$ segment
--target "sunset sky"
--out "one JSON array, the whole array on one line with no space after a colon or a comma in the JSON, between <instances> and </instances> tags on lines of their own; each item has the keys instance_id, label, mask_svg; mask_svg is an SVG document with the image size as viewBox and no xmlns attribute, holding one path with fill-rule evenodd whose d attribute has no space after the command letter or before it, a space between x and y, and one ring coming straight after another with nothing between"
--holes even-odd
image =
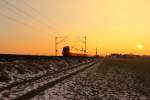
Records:
<instances>
[{"instance_id":1,"label":"sunset sky","mask_svg":"<svg viewBox=\"0 0 150 100\"><path fill-rule=\"evenodd\" d=\"M81 49L83 46L82 42L78 40L84 36L87 36L87 52L91 54L95 54L95 48L98 47L98 53L104 55L112 53L128 53L144 55L150 55L150 0L0 0L0 53L27 54L50 55L54 55L54 40L55 36L62 36L60 37L68 36L68 39L59 45L59 54L61 54L61 50L64 45L68 45L76 47Z\"/></svg>"}]
</instances>

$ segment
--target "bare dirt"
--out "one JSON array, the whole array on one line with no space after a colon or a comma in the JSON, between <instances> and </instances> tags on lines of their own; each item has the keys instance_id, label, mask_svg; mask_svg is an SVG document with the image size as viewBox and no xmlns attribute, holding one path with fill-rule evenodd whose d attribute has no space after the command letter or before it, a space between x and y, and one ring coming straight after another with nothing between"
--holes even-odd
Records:
<instances>
[{"instance_id":1,"label":"bare dirt","mask_svg":"<svg viewBox=\"0 0 150 100\"><path fill-rule=\"evenodd\" d=\"M141 59L106 59L99 65L97 65L73 77L66 80L43 92L39 95L31 99L34 100L149 100L150 98L150 62L149 60Z\"/></svg>"}]
</instances>

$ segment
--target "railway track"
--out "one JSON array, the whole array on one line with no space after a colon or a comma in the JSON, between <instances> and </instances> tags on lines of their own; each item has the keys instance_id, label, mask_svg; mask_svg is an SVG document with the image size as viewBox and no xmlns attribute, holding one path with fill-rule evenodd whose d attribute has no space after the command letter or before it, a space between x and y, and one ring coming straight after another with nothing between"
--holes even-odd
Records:
<instances>
[{"instance_id":1,"label":"railway track","mask_svg":"<svg viewBox=\"0 0 150 100\"><path fill-rule=\"evenodd\" d=\"M70 69L77 68L75 67L80 66L88 63L90 62L84 62L86 63L82 63L71 67L66 69L56 71L52 72L47 72L46 74L39 76L29 79L16 82L14 82L8 85L1 87L0 88L0 93L5 90L9 90L15 86L28 83L29 82L35 81L41 78L49 76L55 74L65 71L69 70Z\"/></svg>"},{"instance_id":2,"label":"railway track","mask_svg":"<svg viewBox=\"0 0 150 100\"><path fill-rule=\"evenodd\" d=\"M84 63L74 66L70 67L70 68L59 71L57 71L53 73L47 73L44 75L38 77L32 78L34 79L27 80L20 82L13 83L5 87L0 88L0 92L2 99L6 99L21 100L28 100L33 97L40 93L42 91L51 87L65 79L70 77L84 70L89 67L90 67L96 63L97 62L86 62L88 63Z\"/></svg>"}]
</instances>

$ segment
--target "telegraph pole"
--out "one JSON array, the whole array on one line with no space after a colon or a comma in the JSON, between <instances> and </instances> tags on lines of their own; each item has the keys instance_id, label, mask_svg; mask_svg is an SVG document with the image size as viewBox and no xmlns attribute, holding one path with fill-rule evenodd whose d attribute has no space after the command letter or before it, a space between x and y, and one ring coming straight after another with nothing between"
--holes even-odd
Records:
<instances>
[{"instance_id":1,"label":"telegraph pole","mask_svg":"<svg viewBox=\"0 0 150 100\"><path fill-rule=\"evenodd\" d=\"M58 52L57 47L57 37L55 37L55 56L57 56L57 50Z\"/></svg>"},{"instance_id":2,"label":"telegraph pole","mask_svg":"<svg viewBox=\"0 0 150 100\"><path fill-rule=\"evenodd\" d=\"M87 44L87 37L86 36L82 38L84 38L84 46L85 44L84 50L84 54L86 54L87 50L86 51L87 47L86 48Z\"/></svg>"},{"instance_id":3,"label":"telegraph pole","mask_svg":"<svg viewBox=\"0 0 150 100\"><path fill-rule=\"evenodd\" d=\"M84 55L87 53L87 37L85 36L81 38L79 38L79 42L80 41L84 44L84 48L83 46L82 51Z\"/></svg>"},{"instance_id":4,"label":"telegraph pole","mask_svg":"<svg viewBox=\"0 0 150 100\"><path fill-rule=\"evenodd\" d=\"M96 57L98 55L97 52L97 47L96 50Z\"/></svg>"},{"instance_id":5,"label":"telegraph pole","mask_svg":"<svg viewBox=\"0 0 150 100\"><path fill-rule=\"evenodd\" d=\"M55 56L59 55L58 54L58 47L57 49L58 44L59 44L66 40L67 37L55 37ZM59 41L59 39L60 39L60 40Z\"/></svg>"}]
</instances>

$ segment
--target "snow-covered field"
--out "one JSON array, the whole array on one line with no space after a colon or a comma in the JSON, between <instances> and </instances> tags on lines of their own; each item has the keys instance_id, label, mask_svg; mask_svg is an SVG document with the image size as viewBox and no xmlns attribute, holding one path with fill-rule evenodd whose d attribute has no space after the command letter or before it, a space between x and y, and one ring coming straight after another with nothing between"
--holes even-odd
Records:
<instances>
[{"instance_id":1,"label":"snow-covered field","mask_svg":"<svg viewBox=\"0 0 150 100\"><path fill-rule=\"evenodd\" d=\"M82 72L79 73L67 79L66 79L50 88L43 91L36 95L35 97L31 98L31 100L150 100L150 62L149 60L141 59L114 59L106 58L103 60L99 60L99 63L98 63ZM68 68L69 66L74 65L85 62L90 61L90 59L82 60L82 61L78 59L69 59L67 60L68 61L64 60L51 61L45 64L55 66L53 69L58 70L60 70L60 67L56 64L63 62L63 64L64 68ZM39 82L39 85L36 87L40 86L40 83L42 83L50 81L52 80L49 80L45 79L45 81L41 80L42 82ZM62 75L66 73L60 73L59 77L60 76L64 76ZM30 87L26 89L30 91L31 88ZM39 64L41 63L37 62L35 62ZM44 64L41 64L41 66L44 65Z\"/></svg>"},{"instance_id":2,"label":"snow-covered field","mask_svg":"<svg viewBox=\"0 0 150 100\"><path fill-rule=\"evenodd\" d=\"M0 62L0 99L4 99L5 98L7 100L12 99L27 92L37 88L42 85L45 84L51 80L48 79L55 78L55 76L61 76L65 73L51 75L52 74L56 72L71 68L74 66L80 65L91 61L93 59L87 58L68 58L64 59L56 58L58 59L42 60L43 59L37 60L20 60L6 61ZM41 77L37 80L34 80L39 77ZM12 84L16 84L17 82L17 86ZM7 88L10 86L12 86L11 88ZM25 82L29 80L31 81L27 82ZM44 75L44 78L41 78L43 77ZM18 84L19 82L19 86ZM49 76L46 76L47 75Z\"/></svg>"},{"instance_id":3,"label":"snow-covered field","mask_svg":"<svg viewBox=\"0 0 150 100\"><path fill-rule=\"evenodd\" d=\"M54 87L47 90L43 92L42 91L40 95L33 97L32 100L150 100L150 62L149 60L145 60L139 59L140 60L126 59L105 59L100 65L96 65L83 72L56 85Z\"/></svg>"},{"instance_id":4,"label":"snow-covered field","mask_svg":"<svg viewBox=\"0 0 150 100\"><path fill-rule=\"evenodd\" d=\"M46 74L46 73L50 73L61 70L66 69L72 66L82 63L86 62L90 59L61 59L57 58L59 59L45 60L20 60L0 62L0 87L10 84L14 82L15 82L31 79L34 77L40 76Z\"/></svg>"}]
</instances>

